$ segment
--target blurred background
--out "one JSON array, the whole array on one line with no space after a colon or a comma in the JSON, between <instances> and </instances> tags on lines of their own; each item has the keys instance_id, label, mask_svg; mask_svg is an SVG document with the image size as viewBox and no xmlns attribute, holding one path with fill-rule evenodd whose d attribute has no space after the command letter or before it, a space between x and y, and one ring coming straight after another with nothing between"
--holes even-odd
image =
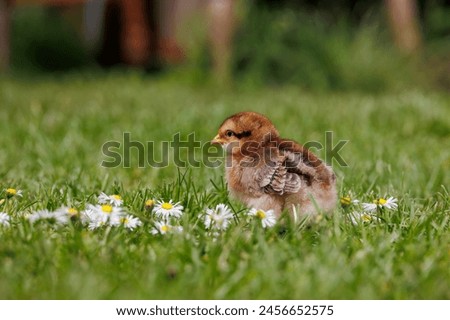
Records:
<instances>
[{"instance_id":1,"label":"blurred background","mask_svg":"<svg viewBox=\"0 0 450 320\"><path fill-rule=\"evenodd\" d=\"M254 87L265 86L294 85L313 90L357 90L373 92L419 85L450 91L450 0L387 0L381 1L359 0L77 0L0 0L0 73L27 75L46 73L87 72L101 72L106 69L138 69L150 74L172 76L200 84L212 82L227 86L234 85Z\"/></svg>"}]
</instances>

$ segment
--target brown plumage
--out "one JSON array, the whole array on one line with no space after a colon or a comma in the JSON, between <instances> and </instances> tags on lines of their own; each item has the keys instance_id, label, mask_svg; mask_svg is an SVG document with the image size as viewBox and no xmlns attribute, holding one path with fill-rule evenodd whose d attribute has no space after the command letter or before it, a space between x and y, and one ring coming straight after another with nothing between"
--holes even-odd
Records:
<instances>
[{"instance_id":1,"label":"brown plumage","mask_svg":"<svg viewBox=\"0 0 450 320\"><path fill-rule=\"evenodd\" d=\"M226 150L226 178L230 194L243 202L249 207L266 210L273 209L278 216L285 210L302 214L313 214L319 212L329 212L335 208L337 197L334 174L330 167L325 164L310 151L294 141L280 138L278 131L267 117L254 112L242 112L231 116L224 121L220 127L217 135L211 142L221 144Z\"/></svg>"}]
</instances>

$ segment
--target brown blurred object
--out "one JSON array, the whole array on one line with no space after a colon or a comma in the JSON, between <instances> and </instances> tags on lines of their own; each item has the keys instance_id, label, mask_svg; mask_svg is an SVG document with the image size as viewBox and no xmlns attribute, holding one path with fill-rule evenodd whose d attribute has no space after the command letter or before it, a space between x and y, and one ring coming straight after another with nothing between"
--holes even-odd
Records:
<instances>
[{"instance_id":1,"label":"brown blurred object","mask_svg":"<svg viewBox=\"0 0 450 320\"><path fill-rule=\"evenodd\" d=\"M398 48L407 54L412 54L418 51L422 45L422 39L419 26L417 4L415 0L385 0L386 9L391 30L396 44Z\"/></svg>"},{"instance_id":2,"label":"brown blurred object","mask_svg":"<svg viewBox=\"0 0 450 320\"><path fill-rule=\"evenodd\" d=\"M210 49L213 62L213 73L218 81L224 83L230 81L231 75L231 65L232 43L235 26L235 0L122 0L108 0L105 17L105 31L100 58L100 62L105 65L110 65L122 62L133 65L145 65L145 61L151 61L164 64L179 64L185 60L185 53L177 38L180 30L185 27L185 23L196 13L206 14L209 19L208 29L210 44ZM120 57L114 56L118 46L121 53ZM120 33L120 39L115 38L116 33ZM113 16L119 16L118 20Z\"/></svg>"},{"instance_id":3,"label":"brown blurred object","mask_svg":"<svg viewBox=\"0 0 450 320\"><path fill-rule=\"evenodd\" d=\"M142 66L146 64L150 57L150 35L151 37L150 27L147 20L146 11L145 0L118 0L120 8L122 9L122 21L121 19L122 28L120 36L122 55L123 59L126 64L137 66Z\"/></svg>"},{"instance_id":4,"label":"brown blurred object","mask_svg":"<svg viewBox=\"0 0 450 320\"><path fill-rule=\"evenodd\" d=\"M188 20L199 14L206 17L209 23L204 26L208 33L213 72L216 79L221 83L228 83L231 79L231 61L233 36L236 22L235 15L235 8L236 0L9 0L0 0L0 70L6 70L9 64L10 33L11 13L16 6L27 5L42 5L57 8L58 13L64 16L65 20L71 23L80 36L85 42L87 48L98 52L98 62L104 66L111 66L117 64L123 64L141 67L163 64L178 64L184 61L186 56L185 49L180 44L177 37L180 31L184 29ZM187 29L187 37L191 31Z\"/></svg>"},{"instance_id":5,"label":"brown blurred object","mask_svg":"<svg viewBox=\"0 0 450 320\"><path fill-rule=\"evenodd\" d=\"M76 4L84 3L91 0L8 0L14 5L40 5L61 6L68 6Z\"/></svg>"},{"instance_id":6,"label":"brown blurred object","mask_svg":"<svg viewBox=\"0 0 450 320\"><path fill-rule=\"evenodd\" d=\"M101 65L106 66L110 66L121 63L133 66L146 66L155 55L156 45L156 38L155 25L153 16L155 0L106 0L105 7L103 33L98 60Z\"/></svg>"},{"instance_id":7,"label":"brown blurred object","mask_svg":"<svg viewBox=\"0 0 450 320\"><path fill-rule=\"evenodd\" d=\"M158 55L161 62L165 64L179 64L185 60L185 54L184 50L178 41L178 33L180 29L185 27L184 24L185 20L194 12L200 9L200 3L205 1L203 0L158 0L158 38Z\"/></svg>"},{"instance_id":8,"label":"brown blurred object","mask_svg":"<svg viewBox=\"0 0 450 320\"><path fill-rule=\"evenodd\" d=\"M112 26L120 33L118 36L118 45L114 48L119 52L111 54L118 56L118 59L111 59L107 56L105 66L122 62L129 65L138 66L144 66L148 63L152 50L156 50L157 46L155 43L151 48L151 39L155 34L148 20L148 12L151 11L154 0L106 0L107 5L113 2L118 8L117 12L119 17L115 22L120 26ZM10 59L10 34L11 14L15 6L30 5L41 5L59 8L59 12L70 22L80 35L83 33L81 21L79 21L83 10L82 5L93 0L9 0L11 1L0 0L0 70L4 70L8 69ZM112 52L107 45L104 49L107 53L103 55L105 56Z\"/></svg>"},{"instance_id":9,"label":"brown blurred object","mask_svg":"<svg viewBox=\"0 0 450 320\"><path fill-rule=\"evenodd\" d=\"M209 26L209 34L211 49L211 53L213 65L213 72L217 81L222 84L228 84L231 80L231 67L232 45L234 32L236 21L234 9L235 5L235 0L210 0L208 4Z\"/></svg>"},{"instance_id":10,"label":"brown blurred object","mask_svg":"<svg viewBox=\"0 0 450 320\"><path fill-rule=\"evenodd\" d=\"M166 64L176 64L182 62L185 56L175 37L176 21L175 12L177 8L178 0L110 0L106 2L106 7L103 39L99 56L99 61L102 65L109 66L120 63L124 63L135 66L155 66L161 63Z\"/></svg>"}]
</instances>

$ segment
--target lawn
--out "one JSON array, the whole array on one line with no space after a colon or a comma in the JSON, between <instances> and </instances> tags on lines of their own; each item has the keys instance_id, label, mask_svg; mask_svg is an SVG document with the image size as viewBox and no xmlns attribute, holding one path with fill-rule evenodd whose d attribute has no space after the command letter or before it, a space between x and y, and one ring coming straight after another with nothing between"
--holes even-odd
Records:
<instances>
[{"instance_id":1,"label":"lawn","mask_svg":"<svg viewBox=\"0 0 450 320\"><path fill-rule=\"evenodd\" d=\"M109 74L0 79L0 200L0 211L9 215L9 226L0 224L0 299L450 299L449 197L450 147L450 94L422 89L372 94L353 92L310 92L291 87L225 90L209 86L194 86L169 78L158 79L132 72ZM346 164L333 160L333 167L337 175L340 196L360 200L359 204L339 205L332 215L297 222L284 217L273 228L263 228L259 220L247 216L243 205L228 197L222 167L213 168L203 164L178 168L171 148L168 154L168 166L156 168L147 165L140 169L137 148L131 149L130 165L108 168L100 164L111 159L102 154L102 146L109 141L123 142L123 133L129 133L132 141L154 142L153 159L162 159L161 142L172 141L177 132L184 141L193 133L204 148L196 148L191 140L180 153L181 159L205 159L208 149L206 143L214 137L222 120L229 115L242 110L256 110L271 118L283 136L305 143L314 141L334 147L341 140L349 140L339 152ZM132 230L119 226L104 225L92 230L83 222L79 213L63 226L49 218L30 223L29 217L38 210L54 211L63 206L73 207L79 212L96 204L101 193L121 195L123 201L122 210L140 219L141 225ZM152 233L157 217L145 204L148 199L179 202L184 207L180 218L172 223L184 228L182 232ZM235 214L227 229L216 234L204 226L204 213L222 202ZM361 203L389 197L398 198L398 208L376 210L368 221L350 218L362 210ZM21 196L6 193L8 187L23 191ZM332 131L333 141L325 141L326 131ZM327 154L324 148L315 152L323 159Z\"/></svg>"}]
</instances>

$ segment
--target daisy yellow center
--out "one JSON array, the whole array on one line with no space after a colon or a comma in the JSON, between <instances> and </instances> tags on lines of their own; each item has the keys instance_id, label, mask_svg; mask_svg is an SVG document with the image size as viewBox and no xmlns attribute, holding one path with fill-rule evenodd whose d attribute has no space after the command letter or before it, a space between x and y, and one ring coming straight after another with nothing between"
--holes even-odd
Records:
<instances>
[{"instance_id":1,"label":"daisy yellow center","mask_svg":"<svg viewBox=\"0 0 450 320\"><path fill-rule=\"evenodd\" d=\"M145 202L145 206L146 206L150 207L154 205L154 201L151 199L150 199Z\"/></svg>"},{"instance_id":2,"label":"daisy yellow center","mask_svg":"<svg viewBox=\"0 0 450 320\"><path fill-rule=\"evenodd\" d=\"M78 211L74 208L69 208L67 211L69 215L74 215L78 214Z\"/></svg>"},{"instance_id":3,"label":"daisy yellow center","mask_svg":"<svg viewBox=\"0 0 450 320\"><path fill-rule=\"evenodd\" d=\"M347 196L348 197L342 197L340 201L342 205L349 205L351 202L351 198Z\"/></svg>"},{"instance_id":4,"label":"daisy yellow center","mask_svg":"<svg viewBox=\"0 0 450 320\"><path fill-rule=\"evenodd\" d=\"M379 204L381 205L385 205L387 202L387 200L383 198L380 198L378 201Z\"/></svg>"},{"instance_id":5,"label":"daisy yellow center","mask_svg":"<svg viewBox=\"0 0 450 320\"><path fill-rule=\"evenodd\" d=\"M116 200L122 200L121 196L119 195L118 195L114 194L116 195L112 195L110 196Z\"/></svg>"},{"instance_id":6,"label":"daisy yellow center","mask_svg":"<svg viewBox=\"0 0 450 320\"><path fill-rule=\"evenodd\" d=\"M6 192L11 195L16 195L17 191L17 190L13 188L10 188L6 189Z\"/></svg>"},{"instance_id":7,"label":"daisy yellow center","mask_svg":"<svg viewBox=\"0 0 450 320\"><path fill-rule=\"evenodd\" d=\"M124 218L121 218L121 222L124 224L128 224L129 222L129 221L126 217L122 217Z\"/></svg>"},{"instance_id":8,"label":"daisy yellow center","mask_svg":"<svg viewBox=\"0 0 450 320\"><path fill-rule=\"evenodd\" d=\"M103 212L110 213L112 212L113 208L111 205L105 204L107 205L102 205L101 208Z\"/></svg>"},{"instance_id":9,"label":"daisy yellow center","mask_svg":"<svg viewBox=\"0 0 450 320\"><path fill-rule=\"evenodd\" d=\"M363 215L362 216L362 220L366 222L370 222L372 220L371 216L370 216L366 214L365 214Z\"/></svg>"},{"instance_id":10,"label":"daisy yellow center","mask_svg":"<svg viewBox=\"0 0 450 320\"><path fill-rule=\"evenodd\" d=\"M161 206L163 209L168 210L172 209L173 207L174 206L170 203L164 202Z\"/></svg>"},{"instance_id":11,"label":"daisy yellow center","mask_svg":"<svg viewBox=\"0 0 450 320\"><path fill-rule=\"evenodd\" d=\"M256 212L256 216L260 219L261 219L261 220L265 218L266 216L265 212L261 210L259 210Z\"/></svg>"},{"instance_id":12,"label":"daisy yellow center","mask_svg":"<svg viewBox=\"0 0 450 320\"><path fill-rule=\"evenodd\" d=\"M161 226L161 231L166 232L168 232L170 228L170 227L166 225L162 225L164 226Z\"/></svg>"}]
</instances>

